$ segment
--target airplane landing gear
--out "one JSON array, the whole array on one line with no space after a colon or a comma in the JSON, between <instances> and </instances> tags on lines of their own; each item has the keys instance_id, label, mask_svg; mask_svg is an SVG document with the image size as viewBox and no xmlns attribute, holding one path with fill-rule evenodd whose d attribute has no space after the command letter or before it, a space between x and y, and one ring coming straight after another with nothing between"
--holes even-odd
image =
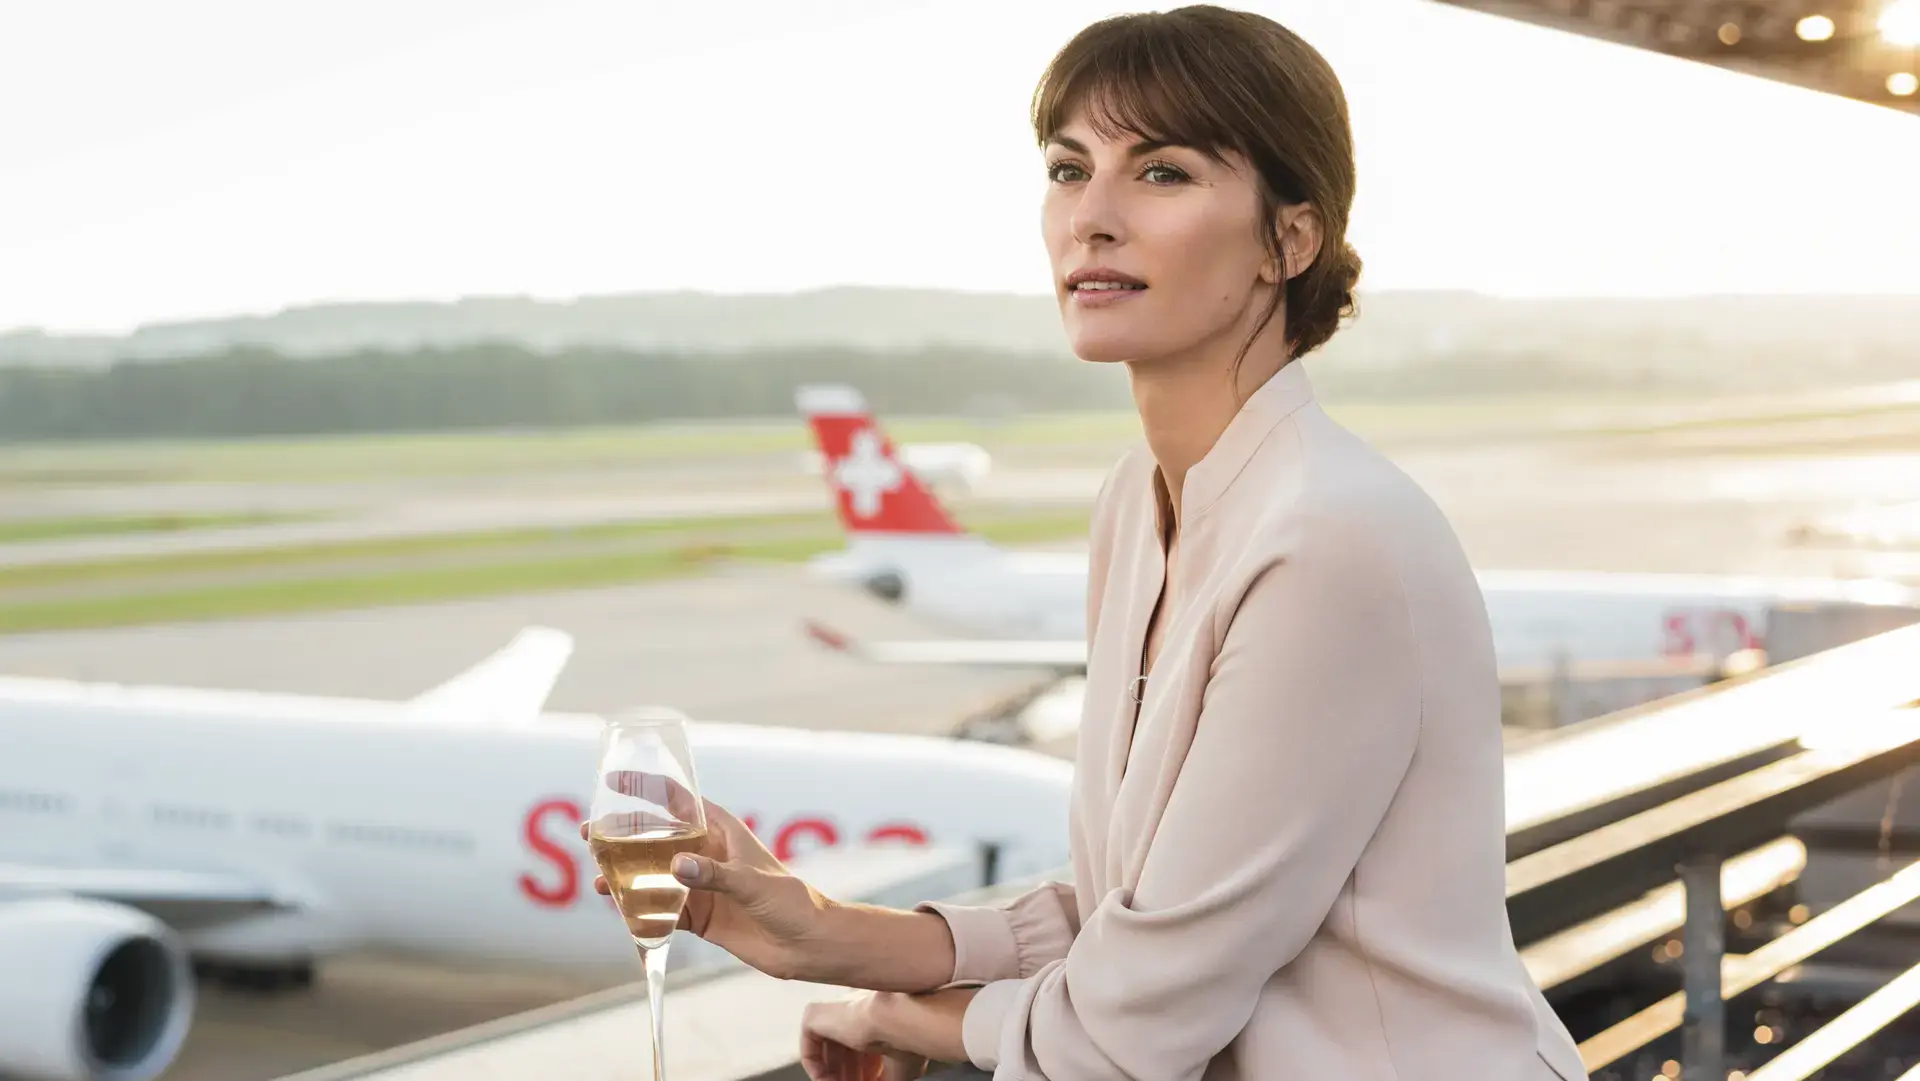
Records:
<instances>
[{"instance_id":1,"label":"airplane landing gear","mask_svg":"<svg viewBox=\"0 0 1920 1081\"><path fill-rule=\"evenodd\" d=\"M195 974L204 981L225 989L257 994L271 994L310 989L315 980L315 967L311 958L279 964L231 962L202 960L195 961Z\"/></svg>"}]
</instances>

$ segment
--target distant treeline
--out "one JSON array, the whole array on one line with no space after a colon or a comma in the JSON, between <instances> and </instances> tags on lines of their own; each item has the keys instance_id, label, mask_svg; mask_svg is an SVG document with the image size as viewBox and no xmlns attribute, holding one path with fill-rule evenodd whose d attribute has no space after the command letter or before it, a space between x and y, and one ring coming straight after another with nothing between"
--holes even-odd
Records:
<instances>
[{"instance_id":1,"label":"distant treeline","mask_svg":"<svg viewBox=\"0 0 1920 1081\"><path fill-rule=\"evenodd\" d=\"M668 420L792 415L794 388L809 382L850 382L887 414L951 415L1130 408L1126 375L1113 366L1084 363L1065 355L1023 354L976 347L936 347L883 352L831 347L727 353L574 348L549 353L511 342L291 358L256 346L180 360L124 361L102 368L0 366L0 442L158 438L208 438L313 434L569 427ZM1314 381L1324 392L1351 397L1438 397L1496 392L1573 392L1602 389L1720 391L1726 379L1714 366L1681 363L1650 349L1575 355L1517 345L1502 351L1462 352L1389 366L1332 350L1309 359ZM1830 367L1813 369L1809 378L1840 382Z\"/></svg>"},{"instance_id":2,"label":"distant treeline","mask_svg":"<svg viewBox=\"0 0 1920 1081\"><path fill-rule=\"evenodd\" d=\"M858 386L877 409L897 413L952 414L972 411L1125 408L1130 402L1123 373L1071 359L940 348L880 354L828 349L732 354L676 354L575 348L553 355L502 342L454 348L293 359L266 350L245 348L199 358L117 364L105 369L0 368L0 441L285 435L600 425L650 421L792 414L794 387L811 382L847 382Z\"/></svg>"}]
</instances>

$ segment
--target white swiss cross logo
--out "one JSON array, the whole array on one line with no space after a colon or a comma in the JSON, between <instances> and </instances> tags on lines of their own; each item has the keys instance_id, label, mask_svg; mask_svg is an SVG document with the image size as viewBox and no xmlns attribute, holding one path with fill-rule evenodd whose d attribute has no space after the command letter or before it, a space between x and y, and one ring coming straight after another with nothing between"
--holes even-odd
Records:
<instances>
[{"instance_id":1,"label":"white swiss cross logo","mask_svg":"<svg viewBox=\"0 0 1920 1081\"><path fill-rule=\"evenodd\" d=\"M862 428L852 434L848 453L834 465L833 474L836 484L850 496L853 515L869 520L880 512L883 495L901 487L904 478L901 468L885 454L880 436L870 428Z\"/></svg>"}]
</instances>

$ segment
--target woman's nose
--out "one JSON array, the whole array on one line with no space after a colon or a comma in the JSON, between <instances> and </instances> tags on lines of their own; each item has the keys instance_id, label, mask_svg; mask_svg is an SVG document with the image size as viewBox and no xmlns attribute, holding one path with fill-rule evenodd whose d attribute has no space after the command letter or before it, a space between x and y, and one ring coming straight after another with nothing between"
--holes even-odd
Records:
<instances>
[{"instance_id":1,"label":"woman's nose","mask_svg":"<svg viewBox=\"0 0 1920 1081\"><path fill-rule=\"evenodd\" d=\"M1077 242L1090 246L1116 243L1124 234L1121 209L1110 185L1096 177L1084 185L1072 213L1071 224L1072 235Z\"/></svg>"}]
</instances>

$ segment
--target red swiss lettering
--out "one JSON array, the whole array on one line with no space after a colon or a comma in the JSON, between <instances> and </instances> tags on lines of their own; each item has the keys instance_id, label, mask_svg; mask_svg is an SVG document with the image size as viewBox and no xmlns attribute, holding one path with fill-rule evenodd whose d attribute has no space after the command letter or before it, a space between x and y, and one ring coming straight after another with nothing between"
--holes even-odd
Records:
<instances>
[{"instance_id":1,"label":"red swiss lettering","mask_svg":"<svg viewBox=\"0 0 1920 1081\"><path fill-rule=\"evenodd\" d=\"M1665 618L1665 635L1664 652L1669 656L1689 656L1695 651L1695 641L1690 629L1688 615L1684 612L1669 612Z\"/></svg>"},{"instance_id":2,"label":"red swiss lettering","mask_svg":"<svg viewBox=\"0 0 1920 1081\"><path fill-rule=\"evenodd\" d=\"M830 847L838 843L838 832L831 822L817 818L797 818L785 824L776 836L772 849L776 858L784 862L797 854L796 843L802 838L810 835L818 842L820 847Z\"/></svg>"},{"instance_id":3,"label":"red swiss lettering","mask_svg":"<svg viewBox=\"0 0 1920 1081\"><path fill-rule=\"evenodd\" d=\"M1760 641L1744 613L1733 609L1671 610L1664 618L1665 637L1663 651L1670 656L1688 656L1698 654L1724 655L1742 649L1760 648Z\"/></svg>"},{"instance_id":4,"label":"red swiss lettering","mask_svg":"<svg viewBox=\"0 0 1920 1081\"><path fill-rule=\"evenodd\" d=\"M1727 623L1735 649L1755 649L1760 648L1759 638L1753 633L1745 615L1737 611L1727 611L1722 613L1722 617Z\"/></svg>"},{"instance_id":5,"label":"red swiss lettering","mask_svg":"<svg viewBox=\"0 0 1920 1081\"><path fill-rule=\"evenodd\" d=\"M574 854L552 839L547 832L548 820L557 817L564 829L576 831L584 815L576 802L565 799L553 799L538 804L528 811L523 822L523 841L532 852L551 866L557 877L558 882L546 883L524 872L518 878L520 891L529 899L539 905L558 908L572 904L578 897L580 872Z\"/></svg>"},{"instance_id":6,"label":"red swiss lettering","mask_svg":"<svg viewBox=\"0 0 1920 1081\"><path fill-rule=\"evenodd\" d=\"M897 841L912 845L924 845L929 841L925 831L916 825L902 822L886 824L873 829L868 835L867 842L876 844L891 841Z\"/></svg>"}]
</instances>

